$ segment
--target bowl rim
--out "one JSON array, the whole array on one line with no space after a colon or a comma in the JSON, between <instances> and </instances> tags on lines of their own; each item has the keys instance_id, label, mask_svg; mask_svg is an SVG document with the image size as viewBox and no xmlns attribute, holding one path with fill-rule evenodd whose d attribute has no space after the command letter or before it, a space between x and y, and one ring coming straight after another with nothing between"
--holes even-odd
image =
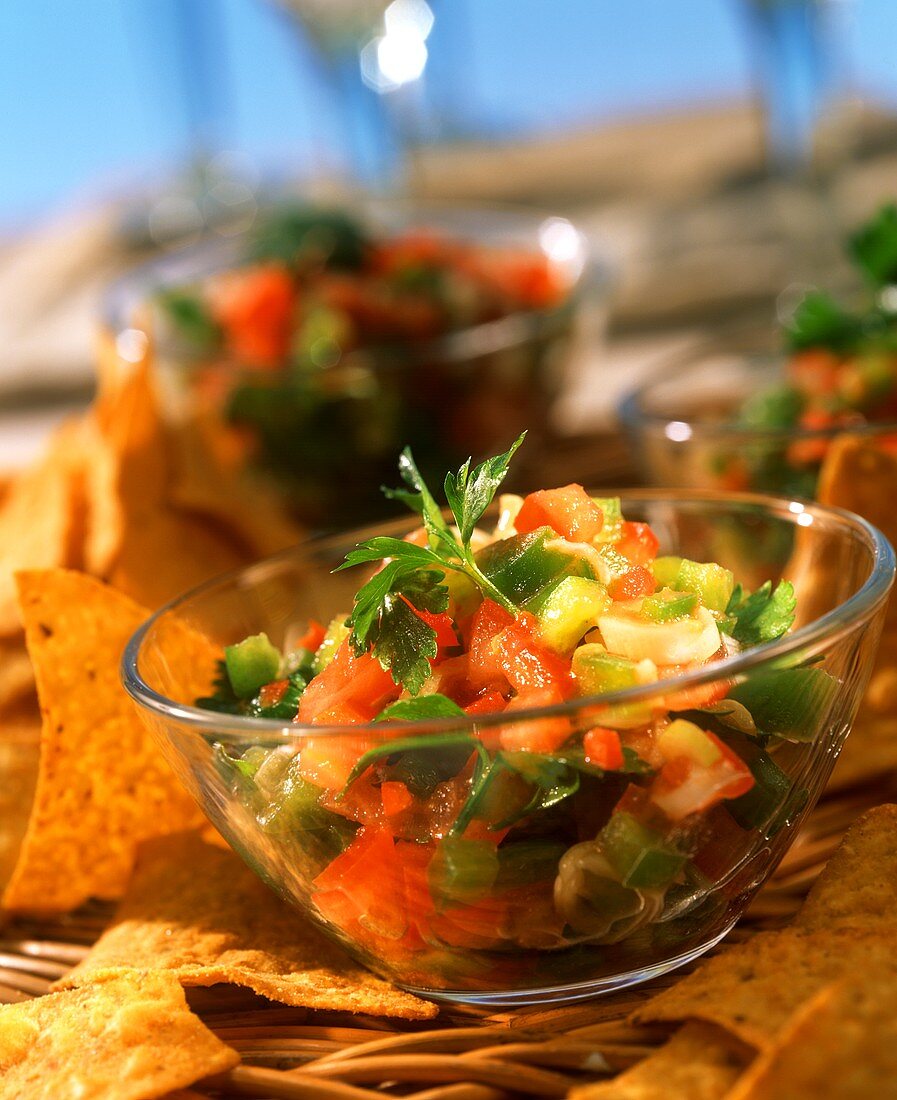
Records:
<instances>
[{"instance_id":1,"label":"bowl rim","mask_svg":"<svg viewBox=\"0 0 897 1100\"><path fill-rule=\"evenodd\" d=\"M750 337L752 346L765 330L761 328L740 326L700 340L663 359L650 369L638 384L625 392L617 403L617 416L626 429L635 433L649 428L661 431L671 443L685 445L696 439L724 440L732 444L777 441L829 440L844 434L873 436L897 433L897 419L882 421L859 420L853 423L814 428L799 427L777 428L746 427L729 421L709 419L699 416L649 411L642 406L643 399L660 384L667 381L673 376L698 367L701 358L711 352L730 353L744 360L762 361L768 365L785 364L788 354L787 349L737 345ZM679 432L671 435L665 430L672 425L677 425Z\"/></svg>"},{"instance_id":2,"label":"bowl rim","mask_svg":"<svg viewBox=\"0 0 897 1100\"><path fill-rule=\"evenodd\" d=\"M277 197L259 206L260 210L302 202L321 210L337 210L358 216L361 221L399 214L413 228L416 218L437 217L459 222L458 234L462 234L464 218L485 218L519 229L531 237L534 249L538 250L537 230L549 219L559 219L571 226L577 235L583 263L559 302L539 309L518 309L496 318L449 330L429 340L365 344L356 350L369 355L384 354L411 347L416 355L424 355L449 362L463 360L517 346L539 334L541 326L561 320L572 309L599 291L609 294L613 286L615 269L608 252L600 252L588 234L572 219L563 214L512 204L441 203L362 196L321 201L293 196ZM114 335L133 328L143 331L151 328L144 318L137 319L135 312L146 306L153 291L232 268L238 255L238 244L245 232L198 242L149 259L112 282L104 293L100 309L100 324ZM246 365L219 355L215 363L236 368ZM353 366L342 361L327 369L329 375ZM475 243L490 243L489 232L471 235Z\"/></svg>"},{"instance_id":3,"label":"bowl rim","mask_svg":"<svg viewBox=\"0 0 897 1100\"><path fill-rule=\"evenodd\" d=\"M835 642L868 621L884 602L895 580L895 550L880 530L853 512L812 502L745 492L634 489L615 492L625 500L671 504L739 505L742 509L757 508L804 527L799 518L808 515L829 521L860 536L872 554L872 567L866 581L846 602L782 638L746 650L693 671L658 682L601 695L580 697L550 706L514 710L511 722L571 715L591 707L606 707L641 701L662 692L668 694L737 676L768 662L826 641ZM229 715L174 701L149 686L137 670L143 643L159 619L216 587L233 582L310 547L345 547L349 542L394 528L408 530L408 518L338 534L313 537L257 562L214 577L168 602L139 627L127 644L121 659L120 672L123 687L138 706L160 717L233 742L255 743L261 736L289 743L313 736L356 736L367 731L384 740L392 733L409 739L419 733L485 729L509 724L507 712L489 715L326 726Z\"/></svg>"}]
</instances>

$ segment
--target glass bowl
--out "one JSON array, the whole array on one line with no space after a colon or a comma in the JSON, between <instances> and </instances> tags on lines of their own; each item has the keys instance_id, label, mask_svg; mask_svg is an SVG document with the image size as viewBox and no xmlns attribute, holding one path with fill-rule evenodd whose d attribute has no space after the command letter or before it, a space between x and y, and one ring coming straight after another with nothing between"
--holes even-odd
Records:
<instances>
[{"instance_id":1,"label":"glass bowl","mask_svg":"<svg viewBox=\"0 0 897 1100\"><path fill-rule=\"evenodd\" d=\"M652 523L663 552L726 563L749 586L762 577L792 579L798 594L799 616L792 634L678 678L549 707L470 718L327 727L238 718L200 709L179 695L185 657L184 632L199 640L188 660L204 684L211 684L221 647L263 630L276 645L292 648L312 617L324 622L351 605L359 570L331 571L371 528L348 537L320 538L196 589L157 613L135 634L123 658L123 681L172 766L221 833L266 882L374 971L423 996L496 1005L571 1000L647 979L696 957L724 936L777 864L826 782L865 688L895 567L891 547L878 531L854 515L819 506L757 496L635 491L623 495L624 515ZM651 775L602 773L582 765L582 733L598 725L620 729L624 744L637 743L640 723L671 711L693 714L746 762L758 779L755 791L659 829L653 840L619 837L624 862L636 850L638 867L612 869L596 839L622 798L636 808ZM426 780L426 791L408 815L386 819L375 774L365 770L342 798L323 805L297 773L304 752L325 766L354 763L368 750ZM497 753L515 734L563 722L569 741L553 754L517 753L515 781L483 784ZM813 666L814 706L775 707L776 690L798 666ZM750 735L728 696L765 698L764 723L790 739ZM503 828L500 822L534 795L553 810L539 815L540 827ZM379 528L380 533L404 534L408 522Z\"/></svg>"},{"instance_id":2,"label":"glass bowl","mask_svg":"<svg viewBox=\"0 0 897 1100\"><path fill-rule=\"evenodd\" d=\"M770 350L770 337L761 333L725 334L666 362L624 397L619 407L619 417L631 440L642 475L648 484L704 489L742 490L813 498L822 462L833 439L844 433L893 437L897 443L897 422L867 422L816 429L797 428L767 429L741 427L735 422L746 400L785 382L787 356Z\"/></svg>"},{"instance_id":3,"label":"glass bowl","mask_svg":"<svg viewBox=\"0 0 897 1100\"><path fill-rule=\"evenodd\" d=\"M565 292L558 304L514 312L430 338L364 345L340 353L338 336L326 336L326 359L298 370L286 360L274 369L247 370L246 364L220 354L204 359L170 338L159 309L151 304L159 294L224 272L245 259L247 234L192 249L147 266L114 286L107 297L103 321L107 337L114 341L135 329L152 334L168 416L213 436L219 455L274 478L299 518L319 529L341 529L390 514L390 507L377 490L394 478L395 453L409 444L425 477L439 477L472 454L497 453L526 427L530 429L527 461L534 461L548 431L551 408L561 388L572 343L587 305L592 307L592 325L600 324L610 287L609 269L594 256L585 237L566 219L500 209L443 208L365 200L345 208L375 235L386 239L405 230L432 231L451 240L545 257Z\"/></svg>"}]
</instances>

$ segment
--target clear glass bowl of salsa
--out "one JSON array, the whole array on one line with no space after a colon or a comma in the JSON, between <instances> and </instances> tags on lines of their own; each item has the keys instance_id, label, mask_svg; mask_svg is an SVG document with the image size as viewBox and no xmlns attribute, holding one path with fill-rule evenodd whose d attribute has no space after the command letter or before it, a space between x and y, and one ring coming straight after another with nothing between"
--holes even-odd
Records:
<instances>
[{"instance_id":1,"label":"clear glass bowl of salsa","mask_svg":"<svg viewBox=\"0 0 897 1100\"><path fill-rule=\"evenodd\" d=\"M274 479L299 518L320 530L345 528L389 513L376 489L392 476L396 451L410 443L424 474L434 476L472 454L496 451L498 443L529 427L531 458L548 436L550 411L562 385L573 340L585 306L599 319L610 289L609 269L594 256L584 236L567 219L504 209L430 208L424 205L359 201L345 208L320 208L289 204L263 211L252 228L227 240L199 246L144 267L112 288L105 305L104 326L111 341L133 327L151 334L168 415L202 433L222 460Z\"/></svg>"},{"instance_id":2,"label":"clear glass bowl of salsa","mask_svg":"<svg viewBox=\"0 0 897 1100\"><path fill-rule=\"evenodd\" d=\"M401 537L412 528L408 521L315 540L190 592L154 616L134 637L123 659L123 680L167 758L219 831L269 885L374 971L427 997L495 1005L571 1000L636 983L689 961L724 936L774 869L827 780L866 686L894 568L893 550L877 530L850 513L785 499L666 490L625 492L620 507L635 531L650 523L663 561L719 562L747 586L789 579L797 598L794 628L774 641L720 656L692 670L626 686L607 681L597 694L495 711L474 706L441 717L332 725L219 713L181 695L184 632L203 639L191 661L211 690L224 649L261 633L284 651L293 649L314 620L325 623L351 606L364 566L334 573L354 544L377 533ZM329 791L307 780L309 756L325 771L340 761L349 772ZM695 758L675 777L657 763L657 736L679 744L671 759L676 771L682 754ZM721 784L698 796L692 781L712 776Z\"/></svg>"}]
</instances>

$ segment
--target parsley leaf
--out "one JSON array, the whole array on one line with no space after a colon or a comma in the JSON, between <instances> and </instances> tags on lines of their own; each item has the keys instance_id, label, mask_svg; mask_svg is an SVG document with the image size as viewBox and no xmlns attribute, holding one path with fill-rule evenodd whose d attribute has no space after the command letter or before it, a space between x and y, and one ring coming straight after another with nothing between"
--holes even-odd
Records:
<instances>
[{"instance_id":1,"label":"parsley leaf","mask_svg":"<svg viewBox=\"0 0 897 1100\"><path fill-rule=\"evenodd\" d=\"M217 662L212 694L205 697L198 698L195 705L200 708L221 713L242 714L242 705L240 699L236 696L227 673L226 664L223 659Z\"/></svg>"},{"instance_id":2,"label":"parsley leaf","mask_svg":"<svg viewBox=\"0 0 897 1100\"><path fill-rule=\"evenodd\" d=\"M848 249L856 265L872 285L877 288L897 282L897 205L890 203L881 207L874 217L852 234L848 242Z\"/></svg>"},{"instance_id":3,"label":"parsley leaf","mask_svg":"<svg viewBox=\"0 0 897 1100\"><path fill-rule=\"evenodd\" d=\"M726 609L726 615L734 618L734 624L729 632L736 640L744 645L755 645L771 641L780 637L788 631L793 623L795 615L796 601L792 584L787 581L780 581L774 591L769 580L752 593L746 596L741 585L736 585Z\"/></svg>"},{"instance_id":4,"label":"parsley leaf","mask_svg":"<svg viewBox=\"0 0 897 1100\"><path fill-rule=\"evenodd\" d=\"M800 300L789 322L785 327L785 337L788 348L792 351L821 346L840 352L850 352L864 333L862 318L846 311L828 294L820 291L810 291Z\"/></svg>"},{"instance_id":5,"label":"parsley leaf","mask_svg":"<svg viewBox=\"0 0 897 1100\"><path fill-rule=\"evenodd\" d=\"M441 694L435 693L420 698L400 700L389 705L378 715L376 721L413 721L429 719L440 719L456 717L466 718L465 711L452 700Z\"/></svg>"},{"instance_id":6,"label":"parsley leaf","mask_svg":"<svg viewBox=\"0 0 897 1100\"><path fill-rule=\"evenodd\" d=\"M475 527L490 504L508 471L511 460L525 438L524 431L505 453L482 462L470 473L470 458L465 462L457 474L447 473L444 485L446 498L456 520L462 543L468 543Z\"/></svg>"},{"instance_id":7,"label":"parsley leaf","mask_svg":"<svg viewBox=\"0 0 897 1100\"><path fill-rule=\"evenodd\" d=\"M389 498L401 500L421 516L430 544L421 546L388 536L376 536L361 543L348 554L338 570L361 564L385 561L384 566L357 592L351 617L351 643L357 655L371 650L384 668L391 671L395 683L404 685L413 696L419 692L429 675L429 660L437 654L436 631L415 614L412 608L438 614L448 607L448 590L443 582L448 570L466 575L487 596L516 616L517 607L487 578L478 565L470 542L475 526L485 512L508 471L510 460L525 438L524 432L504 454L486 460L471 471L469 458L457 473L446 476L446 494L458 530L451 528L406 447L400 458L400 473L408 489L384 490Z\"/></svg>"}]
</instances>

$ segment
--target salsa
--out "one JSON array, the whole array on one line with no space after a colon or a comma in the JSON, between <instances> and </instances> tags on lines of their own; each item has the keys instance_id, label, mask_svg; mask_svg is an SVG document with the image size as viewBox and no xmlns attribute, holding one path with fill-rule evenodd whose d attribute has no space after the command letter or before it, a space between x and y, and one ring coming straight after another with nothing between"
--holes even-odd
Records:
<instances>
[{"instance_id":1,"label":"salsa","mask_svg":"<svg viewBox=\"0 0 897 1100\"><path fill-rule=\"evenodd\" d=\"M229 265L193 281L167 287L155 296L161 348L176 365L199 412L216 410L228 432L227 452L276 477L301 518L320 524L344 516L354 522L377 513L376 487L392 474L394 455L404 441L413 445L424 473L435 475L471 451L491 449L497 421L513 431L545 421L558 365L545 359L569 325L570 277L537 246L464 239L425 225L389 233L342 211L288 205L265 215ZM452 337L513 316L520 318L519 328L451 344Z\"/></svg>"},{"instance_id":2,"label":"salsa","mask_svg":"<svg viewBox=\"0 0 897 1100\"><path fill-rule=\"evenodd\" d=\"M781 384L754 394L743 404L736 421L736 427L779 433L822 433L897 421L897 308L892 290L897 280L897 205L888 204L849 238L847 249L854 266L868 288L867 294L847 305L826 292L814 289L802 296L783 332L786 353L785 376ZM830 433L795 438L783 447L755 448L750 454L732 453L718 456L716 477L725 488L783 492L813 497L820 467L831 443ZM885 445L897 446L897 435L885 441Z\"/></svg>"},{"instance_id":3,"label":"salsa","mask_svg":"<svg viewBox=\"0 0 897 1100\"><path fill-rule=\"evenodd\" d=\"M342 567L363 571L354 602L326 624L310 622L284 652L261 633L226 647L214 693L198 705L232 714L300 723L308 732L300 745L219 746L219 763L253 817L267 832L292 839L313 910L379 967L395 965L430 987L461 988L491 982L523 982L558 952L595 948L631 941L701 902L728 873L748 831L780 829L796 806L793 782L776 760L782 743L813 740L820 712L831 704L838 682L819 667L773 668L748 678L677 687L676 678L787 634L795 617L795 592L786 580L745 592L725 565L666 555L650 525L624 517L618 497L593 497L578 483L519 496L501 493L487 528L484 520L523 436L507 452L472 468L469 461L445 479L447 519L407 450L400 461L404 487L390 492L417 513L420 524L403 539L379 535L358 544ZM648 687L651 691L602 703L608 693Z\"/></svg>"}]
</instances>

